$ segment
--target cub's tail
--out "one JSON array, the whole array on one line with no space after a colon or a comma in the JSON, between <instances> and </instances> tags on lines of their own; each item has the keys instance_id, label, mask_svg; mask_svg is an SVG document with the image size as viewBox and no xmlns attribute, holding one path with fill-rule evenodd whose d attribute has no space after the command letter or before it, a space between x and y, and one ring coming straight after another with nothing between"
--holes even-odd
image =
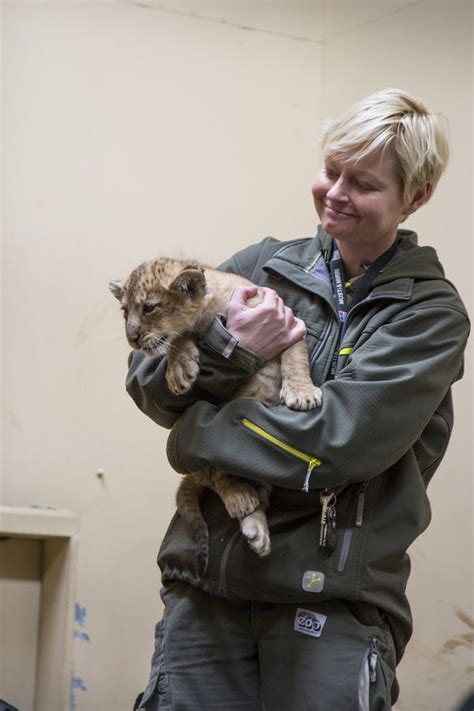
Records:
<instances>
[{"instance_id":1,"label":"cub's tail","mask_svg":"<svg viewBox=\"0 0 474 711\"><path fill-rule=\"evenodd\" d=\"M208 484L206 475L202 473L194 473L184 476L176 494L176 502L178 511L190 527L196 544L197 556L198 576L203 577L207 571L209 551L209 535L207 525L202 515L200 504L200 497L203 490Z\"/></svg>"}]
</instances>

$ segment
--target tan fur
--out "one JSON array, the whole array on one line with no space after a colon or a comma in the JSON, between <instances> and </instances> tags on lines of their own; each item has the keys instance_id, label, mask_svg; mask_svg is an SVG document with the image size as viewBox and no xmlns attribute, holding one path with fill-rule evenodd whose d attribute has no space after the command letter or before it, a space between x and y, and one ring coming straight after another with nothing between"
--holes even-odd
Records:
<instances>
[{"instance_id":1,"label":"tan fur","mask_svg":"<svg viewBox=\"0 0 474 711\"><path fill-rule=\"evenodd\" d=\"M121 303L125 314L127 339L133 348L140 348L149 356L168 355L166 379L170 391L178 395L187 392L192 386L199 372L199 351L192 337L205 332L216 315L227 312L228 303L236 286L252 284L243 277L218 271L198 264L158 257L136 268L123 283L110 283L111 290ZM270 540L265 512L270 492L269 486L254 485L223 472L196 472L183 478L177 493L177 507L184 519L189 523L198 543L201 574L205 572L207 564L207 528L199 506L199 496L204 487L213 489L222 500L230 516L239 519L241 529L249 544L261 557L270 554ZM279 358L270 360L238 390L234 398L256 398L270 405L281 402L296 410L312 409L321 403L321 391L311 382L306 343L302 340L284 351ZM253 307L263 299L259 292L248 304Z\"/></svg>"}]
</instances>

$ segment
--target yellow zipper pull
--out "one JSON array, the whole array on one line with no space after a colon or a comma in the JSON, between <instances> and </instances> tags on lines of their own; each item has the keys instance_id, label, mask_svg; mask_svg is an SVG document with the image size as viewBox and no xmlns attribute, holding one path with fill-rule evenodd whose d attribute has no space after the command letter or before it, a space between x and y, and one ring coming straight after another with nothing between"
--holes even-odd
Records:
<instances>
[{"instance_id":1,"label":"yellow zipper pull","mask_svg":"<svg viewBox=\"0 0 474 711\"><path fill-rule=\"evenodd\" d=\"M302 489L305 493L309 493L309 481L312 473L315 467L320 465L320 459L314 458L309 461L307 470L304 482Z\"/></svg>"}]
</instances>

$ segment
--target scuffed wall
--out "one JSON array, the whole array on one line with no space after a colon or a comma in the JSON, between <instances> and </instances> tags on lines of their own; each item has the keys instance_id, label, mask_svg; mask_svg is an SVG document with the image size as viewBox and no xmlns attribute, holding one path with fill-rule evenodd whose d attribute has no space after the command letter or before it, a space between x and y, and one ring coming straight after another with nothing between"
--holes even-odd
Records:
<instances>
[{"instance_id":1,"label":"scuffed wall","mask_svg":"<svg viewBox=\"0 0 474 711\"><path fill-rule=\"evenodd\" d=\"M123 390L127 355L119 309L107 289L108 280L125 275L140 260L158 254L195 257L216 264L240 247L271 234L281 239L312 235L316 223L309 186L318 166L319 124L355 99L379 87L395 84L423 97L430 106L448 115L453 159L432 203L407 224L420 232L420 242L433 244L469 306L471 299L470 275L464 264L472 262L472 144L471 4L459 1L205 3L187 2L3 3L3 262L2 289L4 414L3 419L2 500L9 505L44 505L77 510L81 519L72 700L78 711L127 711L145 683L153 641L153 625L161 610L155 554L174 508L174 493L178 480L163 456L167 434L138 412ZM401 694L398 711L448 711L468 685L472 615L469 569L472 560L470 503L472 455L471 367L455 391L457 420L450 450L431 487L434 520L429 530L412 549L413 570L409 591L415 618L415 635L400 668Z\"/></svg>"}]
</instances>

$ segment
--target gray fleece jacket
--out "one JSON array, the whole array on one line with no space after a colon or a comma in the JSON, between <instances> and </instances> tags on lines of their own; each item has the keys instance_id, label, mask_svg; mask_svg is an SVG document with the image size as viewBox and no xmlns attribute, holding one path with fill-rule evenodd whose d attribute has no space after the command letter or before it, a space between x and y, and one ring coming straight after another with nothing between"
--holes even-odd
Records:
<instances>
[{"instance_id":1,"label":"gray fleece jacket","mask_svg":"<svg viewBox=\"0 0 474 711\"><path fill-rule=\"evenodd\" d=\"M275 289L297 316L305 320L313 381L322 385L323 405L315 411L295 412L283 406L268 407L256 400L229 400L236 388L260 366L259 358L238 346L225 328L225 317L217 318L200 342L201 371L193 390L184 396L172 396L165 384L166 359L150 359L137 350L131 354L126 388L140 409L161 426L172 428L168 443L168 458L175 470L184 474L213 467L253 480L267 482L274 487L268 514L273 552L263 560L252 552L215 494L210 491L201 503L210 533L209 569L202 579L197 573L194 541L186 523L176 513L162 544L158 558L163 580L183 579L215 595L264 601L304 603L308 599L343 599L376 608L392 630L399 660L411 633L411 615L405 592L410 566L407 548L428 525L431 510L425 489L446 451L453 422L451 384L462 375L463 353L469 330L468 316L454 286L447 280L433 248L417 246L415 233L399 229L397 250L388 265L375 278L368 296L349 310L343 340L339 343L339 322L328 269L332 241L320 228L316 237L283 243L269 238L236 254L220 268L240 274L256 283ZM328 547L319 546L322 493L336 493L335 531ZM335 378L328 379L335 349L339 353Z\"/></svg>"}]
</instances>

